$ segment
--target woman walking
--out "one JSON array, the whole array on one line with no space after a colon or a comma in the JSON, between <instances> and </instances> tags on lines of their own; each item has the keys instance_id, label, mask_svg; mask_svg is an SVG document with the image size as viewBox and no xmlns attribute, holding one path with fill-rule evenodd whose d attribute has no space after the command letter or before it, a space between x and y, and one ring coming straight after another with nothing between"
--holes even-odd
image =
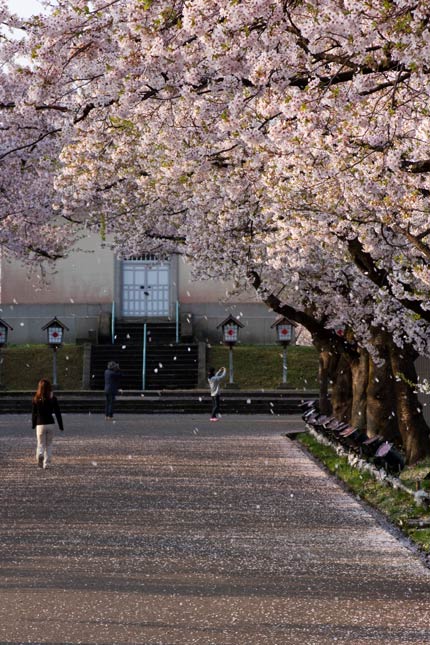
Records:
<instances>
[{"instance_id":1,"label":"woman walking","mask_svg":"<svg viewBox=\"0 0 430 645\"><path fill-rule=\"evenodd\" d=\"M57 399L53 393L50 381L47 379L40 379L37 390L33 398L32 405L32 428L36 430L37 443L36 458L39 467L47 468L51 460L53 439L54 435L54 415L55 415L60 431L64 430L61 413Z\"/></svg>"}]
</instances>

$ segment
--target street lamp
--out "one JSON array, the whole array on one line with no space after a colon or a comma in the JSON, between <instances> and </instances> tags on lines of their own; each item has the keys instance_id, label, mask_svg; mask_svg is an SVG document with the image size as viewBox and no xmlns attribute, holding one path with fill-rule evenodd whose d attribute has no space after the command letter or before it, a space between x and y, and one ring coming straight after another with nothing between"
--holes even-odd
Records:
<instances>
[{"instance_id":1,"label":"street lamp","mask_svg":"<svg viewBox=\"0 0 430 645\"><path fill-rule=\"evenodd\" d=\"M47 331L47 340L48 344L53 350L53 386L58 388L57 377L57 359L56 354L58 347L60 347L63 341L63 336L64 330L68 330L70 329L59 320L55 316L52 320L42 327L42 330Z\"/></svg>"},{"instance_id":2,"label":"street lamp","mask_svg":"<svg viewBox=\"0 0 430 645\"><path fill-rule=\"evenodd\" d=\"M217 330L220 326L222 329L223 341L229 348L229 382L227 387L233 388L237 387L234 383L233 360L233 347L238 340L238 335L239 329L244 327L244 325L230 314L224 321L217 325Z\"/></svg>"},{"instance_id":3,"label":"street lamp","mask_svg":"<svg viewBox=\"0 0 430 645\"><path fill-rule=\"evenodd\" d=\"M288 346L294 337L294 329L297 325L284 316L276 320L271 326L271 328L275 328L277 336L277 341L283 346L283 365L282 382L279 386L279 388L287 388L287 350Z\"/></svg>"},{"instance_id":4,"label":"street lamp","mask_svg":"<svg viewBox=\"0 0 430 645\"><path fill-rule=\"evenodd\" d=\"M14 329L7 323L4 320L0 319L0 349L7 344L8 332L10 330ZM4 388L2 376L3 357L0 355L0 388Z\"/></svg>"}]
</instances>

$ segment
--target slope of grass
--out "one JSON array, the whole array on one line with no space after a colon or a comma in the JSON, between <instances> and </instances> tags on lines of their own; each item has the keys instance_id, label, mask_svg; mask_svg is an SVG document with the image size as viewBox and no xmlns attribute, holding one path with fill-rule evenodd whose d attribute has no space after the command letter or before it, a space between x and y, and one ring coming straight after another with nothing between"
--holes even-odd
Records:
<instances>
[{"instance_id":1,"label":"slope of grass","mask_svg":"<svg viewBox=\"0 0 430 645\"><path fill-rule=\"evenodd\" d=\"M53 350L45 345L24 345L20 346L12 346L1 350L1 374L2 384L9 390L29 390L34 391L40 378L47 378L52 381L53 371ZM83 352L82 345L63 345L57 352L57 380L62 389L71 390L78 390L82 388Z\"/></svg>"},{"instance_id":2,"label":"slope of grass","mask_svg":"<svg viewBox=\"0 0 430 645\"><path fill-rule=\"evenodd\" d=\"M53 351L45 345L21 345L19 346L9 346L1 351L1 383L9 390L34 390L40 377L52 378ZM253 390L276 389L282 380L282 349L278 346L237 345L234 349L234 381L240 388ZM288 366L288 384L292 389L305 390L313 390L318 388L317 378L318 368L318 354L312 347L292 346L288 348L287 362ZM77 390L82 388L83 350L82 345L65 345L57 351L57 370L58 382L62 389ZM207 366L213 365L218 368L223 365L228 368L228 349L223 345L208 347Z\"/></svg>"},{"instance_id":3,"label":"slope of grass","mask_svg":"<svg viewBox=\"0 0 430 645\"><path fill-rule=\"evenodd\" d=\"M282 380L282 347L275 345L271 346L263 345L238 345L233 348L234 382L242 389L276 389ZM305 390L318 388L318 355L314 347L296 346L290 346L287 352L287 383L293 389ZM217 368L224 365L228 370L228 348L223 345L218 345L208 348L207 365Z\"/></svg>"}]
</instances>

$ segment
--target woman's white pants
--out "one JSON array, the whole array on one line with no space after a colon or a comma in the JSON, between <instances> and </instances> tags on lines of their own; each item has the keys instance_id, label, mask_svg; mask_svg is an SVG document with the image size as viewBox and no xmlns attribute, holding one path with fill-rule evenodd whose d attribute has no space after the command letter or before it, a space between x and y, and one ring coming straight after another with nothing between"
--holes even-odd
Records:
<instances>
[{"instance_id":1,"label":"woman's white pants","mask_svg":"<svg viewBox=\"0 0 430 645\"><path fill-rule=\"evenodd\" d=\"M36 457L37 461L42 455L44 459L43 465L46 466L51 461L52 451L52 447L55 425L37 425L36 428L37 446L36 453Z\"/></svg>"}]
</instances>

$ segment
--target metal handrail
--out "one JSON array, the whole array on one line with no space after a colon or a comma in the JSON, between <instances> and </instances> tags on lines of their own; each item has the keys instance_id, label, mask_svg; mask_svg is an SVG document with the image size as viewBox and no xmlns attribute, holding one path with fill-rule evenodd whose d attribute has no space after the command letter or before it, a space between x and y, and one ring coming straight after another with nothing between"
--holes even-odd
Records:
<instances>
[{"instance_id":1,"label":"metal handrail","mask_svg":"<svg viewBox=\"0 0 430 645\"><path fill-rule=\"evenodd\" d=\"M111 338L112 346L115 342L115 303L113 300L112 304L111 315Z\"/></svg>"},{"instance_id":2,"label":"metal handrail","mask_svg":"<svg viewBox=\"0 0 430 645\"><path fill-rule=\"evenodd\" d=\"M142 372L142 390L146 390L146 364L147 342L147 324L145 321L144 325L143 334L143 341Z\"/></svg>"}]
</instances>

